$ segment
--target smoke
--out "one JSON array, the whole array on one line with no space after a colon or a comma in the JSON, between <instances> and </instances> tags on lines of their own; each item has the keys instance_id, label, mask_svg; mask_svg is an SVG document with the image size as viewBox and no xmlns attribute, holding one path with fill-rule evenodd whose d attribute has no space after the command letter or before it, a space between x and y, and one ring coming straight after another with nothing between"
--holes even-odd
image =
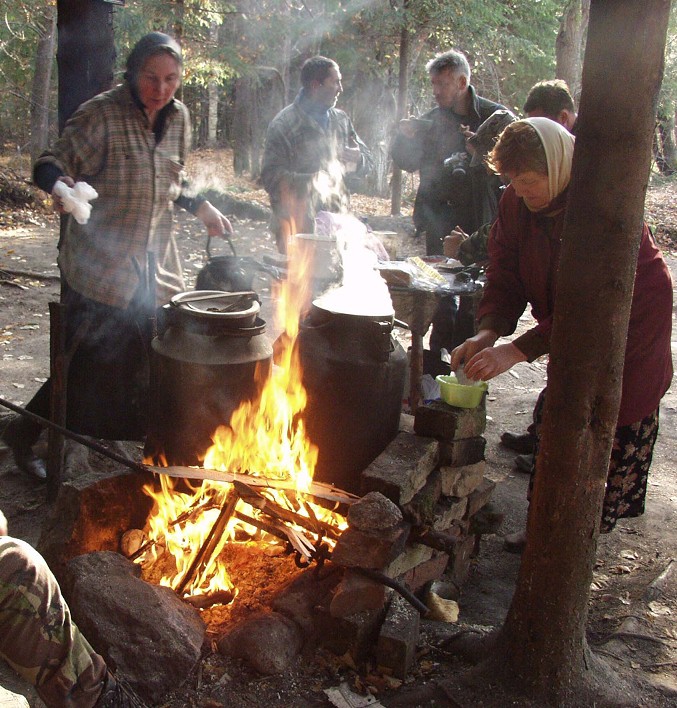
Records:
<instances>
[{"instance_id":1,"label":"smoke","mask_svg":"<svg viewBox=\"0 0 677 708\"><path fill-rule=\"evenodd\" d=\"M317 305L325 310L353 315L374 316L391 316L394 310L387 285L377 269L378 258L376 254L369 246L367 226L351 215L325 214L318 215L318 227L326 229L328 224L331 231L330 235L335 235L337 251L342 264L343 272L342 282L339 286L326 292L316 300Z\"/></svg>"}]
</instances>

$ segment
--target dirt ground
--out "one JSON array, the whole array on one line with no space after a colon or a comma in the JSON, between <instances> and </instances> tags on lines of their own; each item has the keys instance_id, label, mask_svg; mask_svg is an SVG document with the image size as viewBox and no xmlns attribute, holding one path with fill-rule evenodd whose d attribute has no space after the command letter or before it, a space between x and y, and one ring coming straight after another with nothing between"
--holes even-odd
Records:
<instances>
[{"instance_id":1,"label":"dirt ground","mask_svg":"<svg viewBox=\"0 0 677 708\"><path fill-rule=\"evenodd\" d=\"M589 610L589 642L602 657L648 683L641 706L677 706L677 560L677 484L675 452L677 440L677 387L673 386L661 403L661 426L650 478L646 513L642 518L621 521L614 533L600 538ZM491 685L469 686L464 678L467 666L446 652L444 641L454 629L448 625L424 621L415 670L404 684L379 674L371 667L354 667L346 657L333 657L322 652L303 657L288 675L263 678L241 663L209 653L183 687L163 704L166 708L184 706L330 706L323 690L346 682L357 692L368 688L384 706L524 706L533 704L501 694ZM47 376L49 368L49 302L58 299L55 222L44 212L3 205L0 220L0 396L22 406ZM522 529L525 523L527 477L513 466L513 454L498 443L502 430L522 431L529 424L533 404L546 379L546 360L524 363L491 382L487 405L487 475L497 483L494 501L506 518L498 535L485 536L460 600L460 622L490 628L500 626L510 604L520 559L502 550L503 535ZM0 507L9 519L11 534L35 544L48 508L44 486L17 473L7 450L0 447ZM673 274L677 278L676 240L673 214L677 185L665 182L652 188L648 200L648 220L661 225L659 236ZM387 223L400 232L397 241L398 257L420 254L423 245L404 231L405 219L387 221L388 204L383 200L356 200L355 211L369 216L384 231ZM181 250L190 283L204 262L205 236L190 216L179 217ZM233 220L236 233L234 241L239 256L275 252L264 222ZM32 707L42 705L35 693L5 666L0 666L0 684L27 696ZM263 299L263 315L267 322L273 307L268 276L260 275L254 284ZM241 182L234 195L266 203L262 193ZM668 568L668 580L661 591L651 592L653 582ZM530 317L526 314L520 327L528 327ZM677 347L677 334L673 334L673 353Z\"/></svg>"}]
</instances>

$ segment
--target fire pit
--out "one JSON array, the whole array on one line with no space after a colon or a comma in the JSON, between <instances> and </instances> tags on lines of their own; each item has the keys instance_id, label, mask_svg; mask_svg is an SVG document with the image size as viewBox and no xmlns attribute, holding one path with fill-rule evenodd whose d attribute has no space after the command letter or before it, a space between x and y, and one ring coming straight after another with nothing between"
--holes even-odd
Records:
<instances>
[{"instance_id":1,"label":"fire pit","mask_svg":"<svg viewBox=\"0 0 677 708\"><path fill-rule=\"evenodd\" d=\"M221 633L220 649L255 661L261 646L250 646L254 626L273 626L286 647L300 647L310 634L321 637L332 649L361 657L376 650L379 663L404 677L412 663L420 615L428 610L414 593L449 569L451 581L461 588L479 535L478 514L490 497L492 484L484 479L484 407L466 411L439 404L418 409L414 431L412 419L401 421L399 411L403 388L396 382L392 405L397 410L395 423L386 416L389 434L365 461L350 467L345 486L363 497L314 479L320 452L309 434L312 427L301 362L312 360L297 342L301 313L310 300L301 274L294 274L293 258L286 291L283 295L285 331L276 352L276 366L263 377L257 365L255 394L244 398L213 435L213 444L199 454L203 467L183 466L171 456L167 467L146 467L156 475L134 476L136 482L104 480L108 496L103 501L100 490L80 493L77 503L67 484L58 499L57 520L46 530L40 545L57 572L78 552L95 550L87 532L107 518L112 527L98 533L99 550L119 550L122 537L127 555L143 567L144 578L170 589L202 613L215 633ZM281 569L277 591L266 612L244 617L253 609L244 590L255 566L262 570L273 565ZM365 326L378 330L377 360L389 366L392 352L380 343L385 340L380 316ZM159 461L176 430L167 425L155 439L156 451L146 463ZM49 531L70 526L70 538L58 548ZM118 495L128 497L116 514L105 506ZM351 329L331 340L340 351ZM82 501L91 493L99 513L93 513ZM135 496L142 496L146 516L140 521ZM406 632L395 620L407 617ZM224 629L237 618L246 623Z\"/></svg>"}]
</instances>

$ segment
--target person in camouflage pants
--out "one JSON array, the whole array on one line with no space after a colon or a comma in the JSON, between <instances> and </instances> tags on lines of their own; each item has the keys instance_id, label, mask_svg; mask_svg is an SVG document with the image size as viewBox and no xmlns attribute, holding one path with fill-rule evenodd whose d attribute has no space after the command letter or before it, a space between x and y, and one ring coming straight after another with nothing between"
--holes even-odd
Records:
<instances>
[{"instance_id":1,"label":"person in camouflage pants","mask_svg":"<svg viewBox=\"0 0 677 708\"><path fill-rule=\"evenodd\" d=\"M0 510L0 656L21 676L35 686L40 697L47 706L57 708L99 708L105 706L142 706L142 702L136 702L109 673L104 659L96 653L71 619L71 614L54 576L40 554L25 542L8 536L6 519Z\"/></svg>"}]
</instances>

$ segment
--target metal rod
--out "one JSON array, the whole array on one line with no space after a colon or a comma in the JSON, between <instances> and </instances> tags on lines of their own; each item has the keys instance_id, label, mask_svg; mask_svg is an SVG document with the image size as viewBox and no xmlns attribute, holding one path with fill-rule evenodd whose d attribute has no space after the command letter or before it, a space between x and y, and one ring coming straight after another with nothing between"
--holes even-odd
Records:
<instances>
[{"instance_id":1,"label":"metal rod","mask_svg":"<svg viewBox=\"0 0 677 708\"><path fill-rule=\"evenodd\" d=\"M351 569L366 577L393 589L412 605L424 617L429 613L429 608L422 602L407 588L402 584L377 570L358 567L352 567Z\"/></svg>"},{"instance_id":2,"label":"metal rod","mask_svg":"<svg viewBox=\"0 0 677 708\"><path fill-rule=\"evenodd\" d=\"M0 405L20 414L50 429L55 430L66 437L75 441L137 472L152 473L154 470L142 464L129 459L110 450L86 437L71 431L66 428L27 410L0 397Z\"/></svg>"}]
</instances>

